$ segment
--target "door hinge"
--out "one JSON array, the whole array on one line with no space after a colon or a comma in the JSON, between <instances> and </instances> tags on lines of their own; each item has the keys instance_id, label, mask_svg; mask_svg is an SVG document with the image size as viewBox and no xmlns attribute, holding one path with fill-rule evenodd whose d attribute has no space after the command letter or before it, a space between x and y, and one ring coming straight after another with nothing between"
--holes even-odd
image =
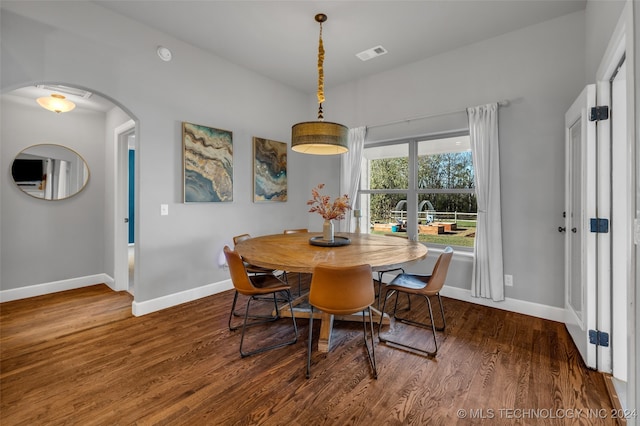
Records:
<instances>
[{"instance_id":1,"label":"door hinge","mask_svg":"<svg viewBox=\"0 0 640 426\"><path fill-rule=\"evenodd\" d=\"M609 345L609 334L605 332L603 332L596 330L589 330L589 343L604 347L608 347Z\"/></svg>"},{"instance_id":2,"label":"door hinge","mask_svg":"<svg viewBox=\"0 0 640 426\"><path fill-rule=\"evenodd\" d=\"M591 218L590 221L590 232L595 233L608 233L609 231L609 220L604 218Z\"/></svg>"},{"instance_id":3,"label":"door hinge","mask_svg":"<svg viewBox=\"0 0 640 426\"><path fill-rule=\"evenodd\" d=\"M607 120L609 117L609 107L607 106L597 106L591 108L589 117L589 121L596 121Z\"/></svg>"}]
</instances>

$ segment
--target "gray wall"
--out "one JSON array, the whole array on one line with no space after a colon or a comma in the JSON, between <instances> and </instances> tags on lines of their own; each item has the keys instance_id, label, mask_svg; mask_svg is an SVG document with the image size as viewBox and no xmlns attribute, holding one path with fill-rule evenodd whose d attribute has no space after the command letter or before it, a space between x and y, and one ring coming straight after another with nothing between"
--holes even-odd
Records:
<instances>
[{"instance_id":1,"label":"gray wall","mask_svg":"<svg viewBox=\"0 0 640 426\"><path fill-rule=\"evenodd\" d=\"M606 49L626 2L625 0L607 1L588 1L586 6L585 13L586 33L585 33L587 48L585 62L587 75L590 83L595 82L596 73Z\"/></svg>"},{"instance_id":2,"label":"gray wall","mask_svg":"<svg viewBox=\"0 0 640 426\"><path fill-rule=\"evenodd\" d=\"M313 104L307 105L307 96L150 29L86 2L4 2L1 19L2 57L2 92L37 82L56 82L88 88L115 100L138 121L138 250L135 300L140 302L228 279L228 273L216 264L224 244L230 243L233 235L248 232L255 235L279 232L286 227L307 227L310 220L305 203L315 182L336 166L329 160L311 163L309 157L289 152L289 201L285 203L252 203L252 136L289 142L291 124L310 118L305 113L313 114ZM231 130L234 138L234 201L229 203L182 204L181 124L185 121ZM58 276L48 273L59 260L44 255L28 272L12 260L27 256L14 245L15 235L8 230L15 226L14 219L25 215L31 206L13 205L2 199L2 260L0 289L54 281ZM61 255L71 275L112 273L113 261L108 249L106 230L114 228L109 205L105 205L108 191L103 188L95 202L80 210L67 205L38 203L39 216L49 217L52 209L69 209L69 215L79 221L100 219L103 224L92 233L100 246L85 250L97 256L81 270L70 266L79 259L71 253ZM162 62L154 53L159 43L172 49L175 58L169 63ZM92 159L91 167L99 170L107 164L106 159ZM11 194L10 181L2 179L1 192ZM162 203L169 204L169 216L160 216L159 210ZM3 153L1 167L5 174L10 161ZM55 248L53 244L42 249L46 253ZM108 151L109 147L101 146L100 155ZM308 174L311 165L320 169ZM109 169L107 180L111 180L113 171ZM103 130L99 139L105 143ZM21 203L37 201L26 198ZM87 249L80 239L77 244ZM63 223L74 222L66 217Z\"/></svg>"},{"instance_id":3,"label":"gray wall","mask_svg":"<svg viewBox=\"0 0 640 426\"><path fill-rule=\"evenodd\" d=\"M66 82L93 89L115 100L138 120L139 160L139 247L136 301L144 301L226 279L228 274L215 265L220 250L236 233L249 232L256 235L280 231L284 227L320 228L320 219L307 213L305 203L313 186L324 181L331 192L337 192L339 159L308 157L289 152L289 202L281 204L255 204L251 202L251 136L258 136L289 142L290 125L314 117L314 99L157 32L88 3L4 3L2 17L2 91L39 81ZM559 307L563 306L563 237L557 231L563 208L564 133L563 120L565 111L587 82L592 82L595 64L604 50L601 37L609 38L621 4L589 2L586 11L555 19L327 91L327 119L339 121L349 126L370 125L458 109L508 98L512 104L500 110L500 129L505 273L514 275L514 288L507 288L507 297ZM234 201L230 203L182 205L180 124L183 120L234 131ZM7 218L21 215L5 202L4 194L11 190L4 179L0 185L2 210L1 229L3 243L1 289L23 285L20 272L6 259L5 232L13 224ZM470 288L469 262L458 258L463 267L455 270L450 284ZM173 49L174 61L165 64L156 57L155 48L159 43ZM95 272L113 273L107 247ZM106 216L102 240L112 238L108 231L113 225ZM169 216L159 216L159 204L169 203ZM46 260L38 279L45 282L53 280L44 275ZM419 269L430 270L431 261L420 264ZM2 167L6 170L8 160L2 156ZM109 187L102 193L109 203Z\"/></svg>"},{"instance_id":4,"label":"gray wall","mask_svg":"<svg viewBox=\"0 0 640 426\"><path fill-rule=\"evenodd\" d=\"M564 114L585 85L585 13L578 12L453 51L331 90L327 94L327 99L333 99L339 114L360 125L372 125L424 115L435 114L506 99L512 104L500 109L499 118L504 262L504 272L514 276L514 286L506 288L506 297L560 307L564 306L563 262L564 238L556 229L563 223L564 183ZM471 271L469 258L456 258L447 285L470 289ZM421 123L427 130L434 120L391 126L401 137L405 132L418 133ZM426 262L418 267L428 270L432 263ZM393 131L385 128L384 137L389 137ZM378 128L376 134L384 133Z\"/></svg>"},{"instance_id":5,"label":"gray wall","mask_svg":"<svg viewBox=\"0 0 640 426\"><path fill-rule=\"evenodd\" d=\"M3 97L1 120L1 142L0 169L2 173L2 222L0 248L2 255L1 280L3 289L13 288L91 275L104 272L105 251L103 246L105 215L105 201L103 196L105 184L105 170L103 156L105 113L80 111L76 114L56 114L39 107L33 100L27 105L22 98ZM11 176L11 165L14 157L27 146L43 143L63 145L79 153L84 159L90 169L90 177L84 191L66 200L50 201L34 198L23 193L13 182Z\"/></svg>"}]
</instances>

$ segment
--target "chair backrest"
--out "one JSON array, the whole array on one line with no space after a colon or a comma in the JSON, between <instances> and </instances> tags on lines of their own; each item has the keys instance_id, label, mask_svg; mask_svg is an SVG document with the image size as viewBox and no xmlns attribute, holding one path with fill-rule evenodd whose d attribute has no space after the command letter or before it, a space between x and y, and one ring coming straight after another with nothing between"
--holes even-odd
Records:
<instances>
[{"instance_id":1,"label":"chair backrest","mask_svg":"<svg viewBox=\"0 0 640 426\"><path fill-rule=\"evenodd\" d=\"M245 295L251 295L257 293L256 289L249 278L245 268L244 262L239 254L225 245L224 251L233 285L238 292Z\"/></svg>"},{"instance_id":2,"label":"chair backrest","mask_svg":"<svg viewBox=\"0 0 640 426\"><path fill-rule=\"evenodd\" d=\"M345 267L338 267L327 265L319 265L314 268L309 293L309 303L326 313L340 315L348 315L362 310L374 303L375 297L371 266L367 264Z\"/></svg>"},{"instance_id":3,"label":"chair backrest","mask_svg":"<svg viewBox=\"0 0 640 426\"><path fill-rule=\"evenodd\" d=\"M284 230L284 234L303 233L307 233L309 229L305 228L301 228L299 229L286 229Z\"/></svg>"},{"instance_id":4,"label":"chair backrest","mask_svg":"<svg viewBox=\"0 0 640 426\"><path fill-rule=\"evenodd\" d=\"M427 287L424 288L426 292L435 294L439 292L442 288L445 282L447 274L452 257L453 253L453 249L450 247L446 247L437 260L432 272L431 278L429 280Z\"/></svg>"},{"instance_id":5,"label":"chair backrest","mask_svg":"<svg viewBox=\"0 0 640 426\"><path fill-rule=\"evenodd\" d=\"M234 236L233 239L234 245L236 245L240 242L251 238L251 235L249 234L242 234L240 235Z\"/></svg>"}]
</instances>

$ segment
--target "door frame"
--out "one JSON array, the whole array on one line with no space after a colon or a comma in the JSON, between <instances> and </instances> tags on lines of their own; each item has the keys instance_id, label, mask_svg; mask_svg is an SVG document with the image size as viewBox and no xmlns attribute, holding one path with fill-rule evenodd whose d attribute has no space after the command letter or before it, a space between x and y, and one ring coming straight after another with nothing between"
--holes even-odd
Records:
<instances>
[{"instance_id":1,"label":"door frame","mask_svg":"<svg viewBox=\"0 0 640 426\"><path fill-rule=\"evenodd\" d=\"M636 188L634 179L635 173L635 108L634 77L633 2L627 0L596 73L598 92L598 103L609 105L611 97L611 80L623 58L626 58L624 64L626 72L626 151L629 155L626 164L628 172L627 178L628 192L625 196L629 199L627 215L629 224L611 224L610 229L615 233L614 229L633 229L633 220L635 216L635 194ZM632 237L626 247L625 256L628 260L626 290L627 329L626 336L611 336L612 351L616 350L615 343L620 338L627 339L627 389L622 391L618 390L618 394L625 394L627 400L623 402L624 408L634 408L636 397L637 372L634 366L636 341L637 341L635 321L636 315L634 303L635 293L635 248ZM612 247L610 234L599 234L608 236L608 253L602 250L602 257L609 255L607 259L601 258L599 253L598 265L609 265L609 274L605 277L608 281L607 294L599 294L599 304L607 303L611 308L616 302L612 296L611 263L611 255ZM598 188L608 191L609 211L600 215L611 219L611 164L608 160L609 167L599 170ZM610 119L606 126L602 126L602 133L598 133L599 141L603 140L602 146L608 148L608 152L603 154L610 158L612 148ZM612 374L614 360L610 356L608 368L600 370ZM611 317L601 319L609 321L614 334L615 326Z\"/></svg>"},{"instance_id":2,"label":"door frame","mask_svg":"<svg viewBox=\"0 0 640 426\"><path fill-rule=\"evenodd\" d=\"M128 136L133 133L137 132L134 120L130 120L115 128L114 133L114 160L115 167L114 180L114 251L114 279L115 283L114 288L117 291L128 291L129 281L128 248L128 224L124 221L128 216Z\"/></svg>"}]
</instances>

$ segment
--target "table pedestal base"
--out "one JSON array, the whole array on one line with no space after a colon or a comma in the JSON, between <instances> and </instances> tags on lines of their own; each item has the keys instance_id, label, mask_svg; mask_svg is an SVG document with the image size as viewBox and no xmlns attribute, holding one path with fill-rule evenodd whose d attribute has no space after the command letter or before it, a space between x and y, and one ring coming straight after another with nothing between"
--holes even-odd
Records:
<instances>
[{"instance_id":1,"label":"table pedestal base","mask_svg":"<svg viewBox=\"0 0 640 426\"><path fill-rule=\"evenodd\" d=\"M334 320L343 321L362 322L362 313L358 313L350 315L332 315L314 309L314 319L321 319L321 325L318 346L318 352L329 352L331 344L331 334ZM303 298L298 298L292 302L295 318L304 318L309 319L311 315L309 306L300 306L304 302ZM373 320L375 324L379 323L382 316L382 324L389 325L390 321L389 316L371 306ZM280 308L280 316L285 317L291 317L291 313L287 305Z\"/></svg>"}]
</instances>

